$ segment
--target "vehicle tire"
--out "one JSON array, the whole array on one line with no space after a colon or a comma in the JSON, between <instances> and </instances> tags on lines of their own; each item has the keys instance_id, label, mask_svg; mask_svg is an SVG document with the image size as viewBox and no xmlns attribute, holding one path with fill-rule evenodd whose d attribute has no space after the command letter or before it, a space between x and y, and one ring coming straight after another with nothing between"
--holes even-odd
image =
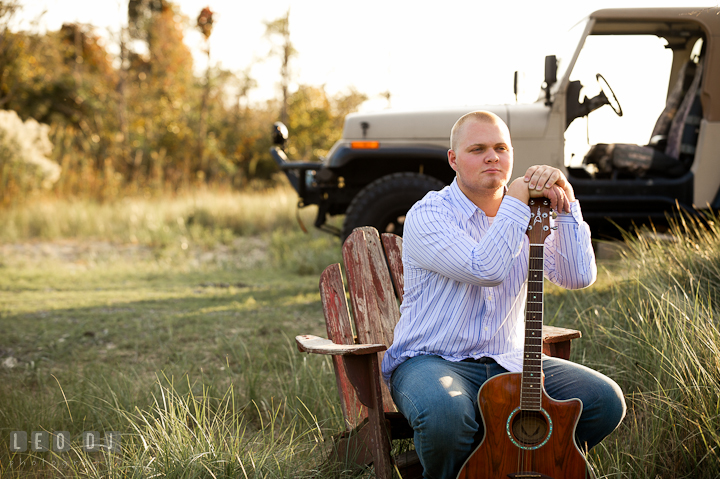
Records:
<instances>
[{"instance_id":1,"label":"vehicle tire","mask_svg":"<svg viewBox=\"0 0 720 479\"><path fill-rule=\"evenodd\" d=\"M385 176L374 181L361 190L354 198L347 209L342 231L342 240L344 241L354 228L362 226L374 226L381 234L387 232L402 235L405 216L408 210L429 191L442 189L446 184L434 177L412 172L402 172Z\"/></svg>"}]
</instances>

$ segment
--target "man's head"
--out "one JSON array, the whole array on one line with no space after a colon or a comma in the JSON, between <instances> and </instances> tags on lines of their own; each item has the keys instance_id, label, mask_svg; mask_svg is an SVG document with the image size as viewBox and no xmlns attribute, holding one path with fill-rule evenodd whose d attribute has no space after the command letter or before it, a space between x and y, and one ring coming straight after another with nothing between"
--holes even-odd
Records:
<instances>
[{"instance_id":1,"label":"man's head","mask_svg":"<svg viewBox=\"0 0 720 479\"><path fill-rule=\"evenodd\" d=\"M502 119L492 112L479 110L467 113L456 121L451 131L450 142L450 148L453 150L457 150L457 143L463 132L464 125L469 122L474 122L494 124L500 126L506 130L508 138L510 138L509 131L506 125Z\"/></svg>"},{"instance_id":2,"label":"man's head","mask_svg":"<svg viewBox=\"0 0 720 479\"><path fill-rule=\"evenodd\" d=\"M462 191L470 198L491 195L496 196L501 193L508 182L512 171L513 161L512 147L509 130L504 122L495 114L485 111L477 111L466 114L455 123L451 133L451 147L448 151L448 158L450 166L456 171L458 183Z\"/></svg>"}]
</instances>

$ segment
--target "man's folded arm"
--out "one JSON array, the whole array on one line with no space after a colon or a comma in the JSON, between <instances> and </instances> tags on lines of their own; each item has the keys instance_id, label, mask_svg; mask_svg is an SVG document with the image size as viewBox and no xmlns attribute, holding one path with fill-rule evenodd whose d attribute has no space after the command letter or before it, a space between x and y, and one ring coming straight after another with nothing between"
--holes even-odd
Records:
<instances>
[{"instance_id":1,"label":"man's folded arm","mask_svg":"<svg viewBox=\"0 0 720 479\"><path fill-rule=\"evenodd\" d=\"M589 226L584 222L578 201L573 201L571 205L571 213L560 213L554 222L557 228L546 241L545 256L545 267L546 275L553 283L568 289L578 289L586 287L594 283L597 275L597 269L591 239Z\"/></svg>"},{"instance_id":2,"label":"man's folded arm","mask_svg":"<svg viewBox=\"0 0 720 479\"><path fill-rule=\"evenodd\" d=\"M456 281L483 286L497 286L507 277L514 260L521 251L529 218L529 208L514 198L506 198L488 231L478 242L458 225L458 220L454 213L440 202L426 202L413 208L406 218L404 229L404 252L414 265L440 274Z\"/></svg>"}]
</instances>

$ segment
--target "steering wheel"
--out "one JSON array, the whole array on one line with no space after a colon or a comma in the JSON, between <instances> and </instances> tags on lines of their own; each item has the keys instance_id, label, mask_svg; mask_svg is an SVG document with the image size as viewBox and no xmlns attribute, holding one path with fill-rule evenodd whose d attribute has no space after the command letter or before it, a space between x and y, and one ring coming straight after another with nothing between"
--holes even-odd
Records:
<instances>
[{"instance_id":1,"label":"steering wheel","mask_svg":"<svg viewBox=\"0 0 720 479\"><path fill-rule=\"evenodd\" d=\"M609 104L613 110L619 117L623 116L622 108L617 98L609 84L605 78L599 73L597 73L596 78L599 84L601 89L607 100L607 104Z\"/></svg>"}]
</instances>

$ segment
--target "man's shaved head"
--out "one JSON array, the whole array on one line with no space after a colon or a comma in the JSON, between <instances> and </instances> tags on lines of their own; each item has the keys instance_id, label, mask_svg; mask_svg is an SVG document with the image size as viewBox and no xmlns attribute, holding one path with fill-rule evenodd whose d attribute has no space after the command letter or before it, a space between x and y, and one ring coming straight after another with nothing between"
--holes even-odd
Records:
<instances>
[{"instance_id":1,"label":"man's shaved head","mask_svg":"<svg viewBox=\"0 0 720 479\"><path fill-rule=\"evenodd\" d=\"M508 131L508 139L509 137L509 131L506 125L502 119L494 113L487 111L475 111L466 114L456 121L451 131L450 146L452 150L456 151L458 146L458 141L462 133L463 127L464 124L469 121L473 121L483 123L495 124Z\"/></svg>"}]
</instances>

